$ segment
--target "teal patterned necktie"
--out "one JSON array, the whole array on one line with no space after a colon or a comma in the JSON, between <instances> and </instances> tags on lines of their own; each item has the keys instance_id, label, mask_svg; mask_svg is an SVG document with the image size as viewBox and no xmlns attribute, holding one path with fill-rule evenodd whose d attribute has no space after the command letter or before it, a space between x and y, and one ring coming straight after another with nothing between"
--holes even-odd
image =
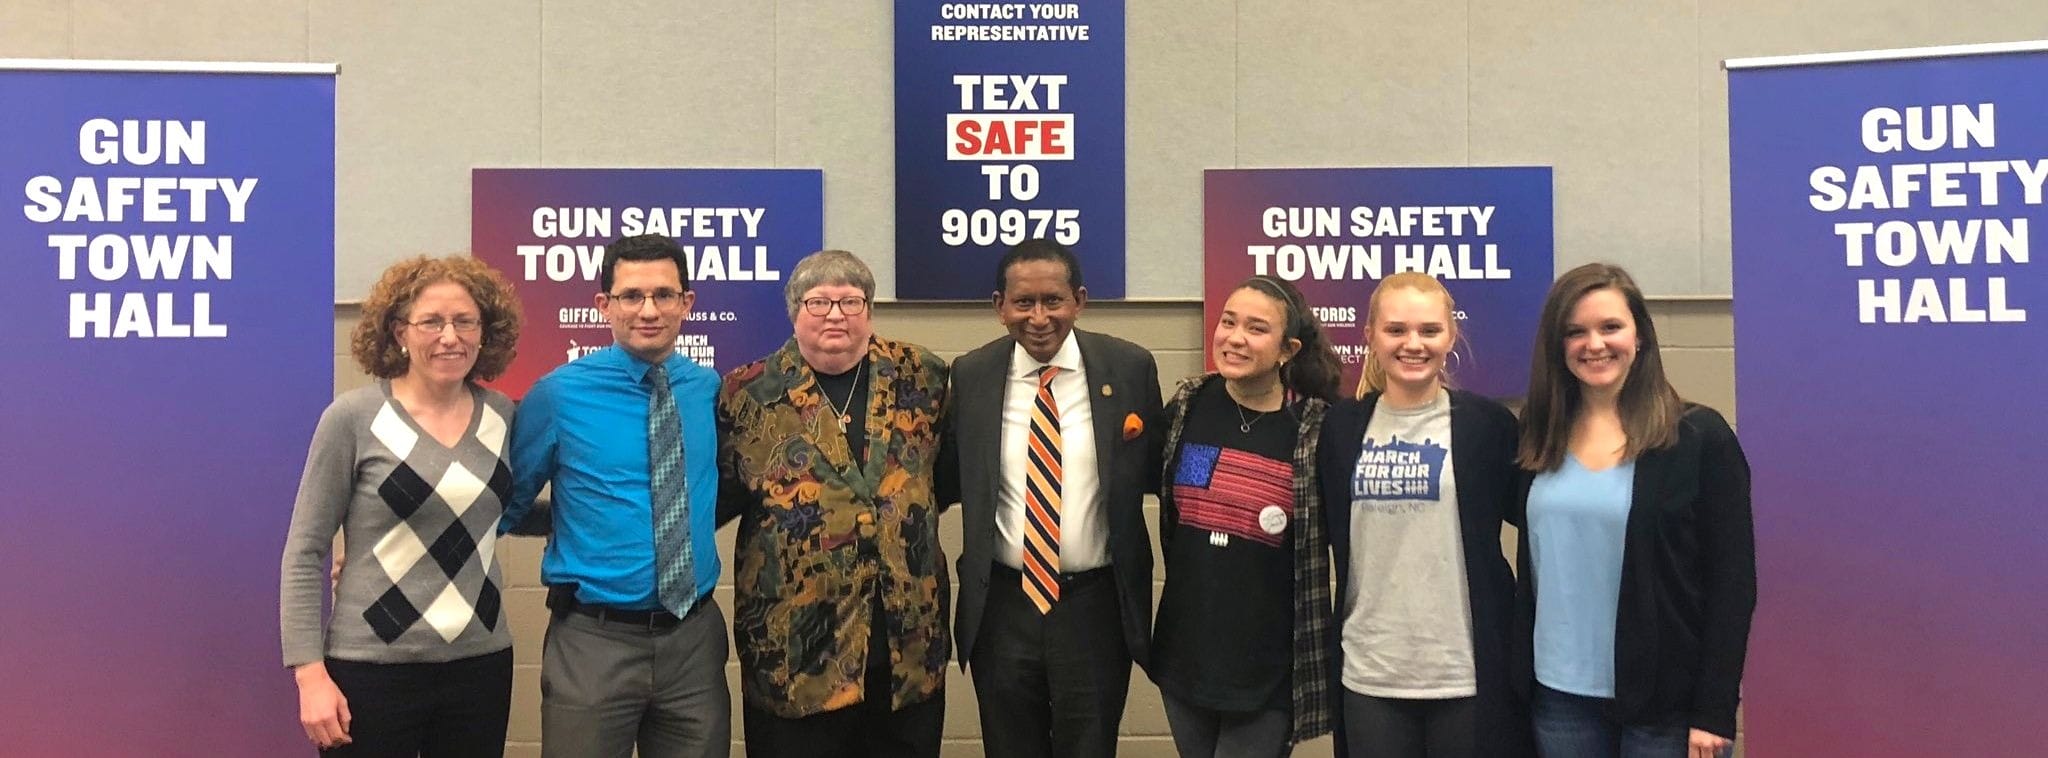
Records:
<instances>
[{"instance_id":1,"label":"teal patterned necktie","mask_svg":"<svg viewBox=\"0 0 2048 758\"><path fill-rule=\"evenodd\" d=\"M665 366L656 363L645 375L650 391L648 426L651 496L656 554L657 597L662 607L679 617L686 615L696 599L694 571L689 529L689 510L680 421Z\"/></svg>"}]
</instances>

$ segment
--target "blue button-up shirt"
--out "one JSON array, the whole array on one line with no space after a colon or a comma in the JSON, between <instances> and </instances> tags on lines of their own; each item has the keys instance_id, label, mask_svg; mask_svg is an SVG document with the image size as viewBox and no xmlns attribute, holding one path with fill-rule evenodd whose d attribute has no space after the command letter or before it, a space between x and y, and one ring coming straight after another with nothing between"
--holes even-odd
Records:
<instances>
[{"instance_id":1,"label":"blue button-up shirt","mask_svg":"<svg viewBox=\"0 0 2048 758\"><path fill-rule=\"evenodd\" d=\"M615 345L556 368L533 385L514 415L510 464L515 477L512 500L505 509L499 532L507 531L525 516L543 485L552 483L552 530L541 565L542 580L549 585L576 583L579 602L629 609L657 609L654 542L647 427L651 391L642 383L651 365ZM665 364L682 426L695 583L700 597L712 591L722 567L715 546L717 475L714 405L720 382L716 373L680 356L671 356Z\"/></svg>"}]
</instances>

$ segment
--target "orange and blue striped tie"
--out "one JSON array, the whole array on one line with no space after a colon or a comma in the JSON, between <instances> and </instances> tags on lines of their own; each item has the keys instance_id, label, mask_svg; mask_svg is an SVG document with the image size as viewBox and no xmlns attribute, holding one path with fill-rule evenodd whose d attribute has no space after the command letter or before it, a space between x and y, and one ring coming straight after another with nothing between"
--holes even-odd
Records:
<instances>
[{"instance_id":1,"label":"orange and blue striped tie","mask_svg":"<svg viewBox=\"0 0 2048 758\"><path fill-rule=\"evenodd\" d=\"M1041 370L1032 411L1028 443L1025 497L1026 523L1021 588L1042 614L1048 613L1060 596L1059 573L1060 522L1061 518L1062 442L1058 411L1050 385L1059 368L1045 365Z\"/></svg>"}]
</instances>

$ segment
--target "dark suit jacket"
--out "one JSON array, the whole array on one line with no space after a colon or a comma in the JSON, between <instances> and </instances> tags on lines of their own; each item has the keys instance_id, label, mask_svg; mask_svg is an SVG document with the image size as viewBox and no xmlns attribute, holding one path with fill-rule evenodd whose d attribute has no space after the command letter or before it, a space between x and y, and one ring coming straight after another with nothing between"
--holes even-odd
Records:
<instances>
[{"instance_id":1,"label":"dark suit jacket","mask_svg":"<svg viewBox=\"0 0 2048 758\"><path fill-rule=\"evenodd\" d=\"M1641 453L1635 464L1631 505L1626 524L1615 645L1615 696L1610 715L1625 725L1690 726L1733 739L1749 631L1757 594L1749 467L1734 433L1718 411L1688 403L1673 447ZM1517 626L1513 649L1517 689L1533 689L1533 633L1537 587L1527 529L1520 538ZM1520 486L1524 500L1533 475L1524 474Z\"/></svg>"},{"instance_id":2,"label":"dark suit jacket","mask_svg":"<svg viewBox=\"0 0 2048 758\"><path fill-rule=\"evenodd\" d=\"M1110 559L1120 599L1124 638L1134 661L1146 666L1149 648L1153 558L1150 537L1141 510L1144 495L1157 490L1160 462L1162 402L1155 360L1147 349L1117 338L1074 329L1089 390ZM958 564L958 595L955 635L959 660L964 664L971 656L985 609L997 541L996 504L1004 470L1024 461L1001 461L1002 415L1015 340L1005 336L963 355L952 364L953 391L939 473L940 502L960 502L964 542ZM1125 439L1126 418L1134 413L1144 424L1135 438Z\"/></svg>"}]
</instances>

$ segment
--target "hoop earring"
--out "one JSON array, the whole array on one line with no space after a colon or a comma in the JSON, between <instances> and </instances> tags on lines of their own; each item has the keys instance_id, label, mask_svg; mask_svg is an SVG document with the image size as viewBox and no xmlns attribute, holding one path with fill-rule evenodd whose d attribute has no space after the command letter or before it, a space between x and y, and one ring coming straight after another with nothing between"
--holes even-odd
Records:
<instances>
[{"instance_id":1,"label":"hoop earring","mask_svg":"<svg viewBox=\"0 0 2048 758\"><path fill-rule=\"evenodd\" d=\"M1441 372L1447 375L1455 375L1456 371L1462 366L1462 358L1458 350L1454 349L1446 354L1446 364Z\"/></svg>"}]
</instances>

